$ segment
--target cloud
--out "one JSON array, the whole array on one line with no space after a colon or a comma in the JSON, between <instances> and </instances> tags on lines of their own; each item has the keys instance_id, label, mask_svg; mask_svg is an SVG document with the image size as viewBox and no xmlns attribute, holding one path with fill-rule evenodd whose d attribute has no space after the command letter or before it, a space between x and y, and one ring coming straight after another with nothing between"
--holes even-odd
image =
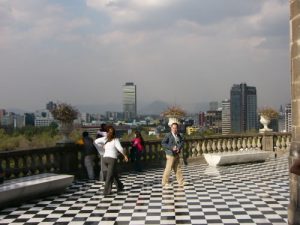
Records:
<instances>
[{"instance_id":1,"label":"cloud","mask_svg":"<svg viewBox=\"0 0 300 225\"><path fill-rule=\"evenodd\" d=\"M5 96L5 87L15 85L16 95L25 95L18 92L25 83L28 87L28 99L38 103L40 98L64 98L78 104L85 101L90 103L104 101L121 102L121 85L128 81L134 81L138 86L140 100L145 101L161 100L172 102L176 99L177 103L216 100L228 95L232 83L246 82L250 85L259 87L264 98L277 102L289 98L288 73L289 75L288 50L288 2L284 0L253 0L249 1L231 0L92 0L81 1L21 0L0 0L0 48L7 51L0 51L0 66L2 71L0 96ZM280 83L282 87L275 96L273 91L265 83L273 87ZM17 99L10 101L2 97L1 102L17 105ZM69 80L70 87L65 88L60 79ZM268 82L260 82L268 76L276 78ZM110 93L110 99L99 98ZM169 90L169 86L177 90L175 94ZM35 87L37 95L30 93Z\"/></svg>"}]
</instances>

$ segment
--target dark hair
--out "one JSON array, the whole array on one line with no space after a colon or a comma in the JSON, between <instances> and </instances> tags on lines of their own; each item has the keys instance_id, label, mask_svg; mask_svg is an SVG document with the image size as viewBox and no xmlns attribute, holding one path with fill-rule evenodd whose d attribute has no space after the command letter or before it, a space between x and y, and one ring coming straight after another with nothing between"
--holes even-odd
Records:
<instances>
[{"instance_id":1,"label":"dark hair","mask_svg":"<svg viewBox=\"0 0 300 225\"><path fill-rule=\"evenodd\" d=\"M171 126L176 125L178 129L179 125L179 124L175 122L173 123L172 123L170 127L173 127Z\"/></svg>"},{"instance_id":2,"label":"dark hair","mask_svg":"<svg viewBox=\"0 0 300 225\"><path fill-rule=\"evenodd\" d=\"M140 131L137 130L134 132L136 136L136 138L140 138L141 139L141 143L144 147L144 140L142 136Z\"/></svg>"},{"instance_id":3,"label":"dark hair","mask_svg":"<svg viewBox=\"0 0 300 225\"><path fill-rule=\"evenodd\" d=\"M111 141L116 138L116 132L114 127L110 125L106 127L107 133L107 141L106 143Z\"/></svg>"},{"instance_id":4,"label":"dark hair","mask_svg":"<svg viewBox=\"0 0 300 225\"><path fill-rule=\"evenodd\" d=\"M107 129L106 124L104 123L100 125L100 131L106 131Z\"/></svg>"},{"instance_id":5,"label":"dark hair","mask_svg":"<svg viewBox=\"0 0 300 225\"><path fill-rule=\"evenodd\" d=\"M90 134L86 131L85 130L82 134L83 137L88 137L89 135Z\"/></svg>"}]
</instances>

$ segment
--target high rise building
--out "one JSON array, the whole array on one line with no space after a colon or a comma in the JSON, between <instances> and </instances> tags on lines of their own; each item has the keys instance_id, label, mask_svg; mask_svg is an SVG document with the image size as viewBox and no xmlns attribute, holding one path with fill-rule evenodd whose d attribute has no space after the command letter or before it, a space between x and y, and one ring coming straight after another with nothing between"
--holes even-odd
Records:
<instances>
[{"instance_id":1,"label":"high rise building","mask_svg":"<svg viewBox=\"0 0 300 225\"><path fill-rule=\"evenodd\" d=\"M257 102L256 87L251 87L244 83L239 84L234 84L231 90L230 95L231 125L231 131L234 133L239 133L252 130L257 130Z\"/></svg>"},{"instance_id":2,"label":"high rise building","mask_svg":"<svg viewBox=\"0 0 300 225\"><path fill-rule=\"evenodd\" d=\"M222 134L227 134L231 133L231 125L230 108L230 100L226 99L222 101Z\"/></svg>"},{"instance_id":3,"label":"high rise building","mask_svg":"<svg viewBox=\"0 0 300 225\"><path fill-rule=\"evenodd\" d=\"M292 117L291 104L287 104L285 108L285 131L287 132L291 132L292 130Z\"/></svg>"},{"instance_id":4,"label":"high rise building","mask_svg":"<svg viewBox=\"0 0 300 225\"><path fill-rule=\"evenodd\" d=\"M279 110L278 125L278 131L280 132L284 132L285 130L285 113L282 105L281 105Z\"/></svg>"},{"instance_id":5,"label":"high rise building","mask_svg":"<svg viewBox=\"0 0 300 225\"><path fill-rule=\"evenodd\" d=\"M123 107L124 119L127 120L131 120L136 119L137 115L137 104L136 89L136 85L133 84L135 83L129 82L128 82L123 85Z\"/></svg>"}]
</instances>

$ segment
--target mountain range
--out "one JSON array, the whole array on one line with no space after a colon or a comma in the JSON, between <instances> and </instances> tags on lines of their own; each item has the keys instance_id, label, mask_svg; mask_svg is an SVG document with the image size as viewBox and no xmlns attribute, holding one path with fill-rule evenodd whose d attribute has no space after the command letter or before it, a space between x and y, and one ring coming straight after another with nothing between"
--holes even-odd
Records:
<instances>
[{"instance_id":1,"label":"mountain range","mask_svg":"<svg viewBox=\"0 0 300 225\"><path fill-rule=\"evenodd\" d=\"M80 112L95 113L99 113L104 115L107 111L118 112L122 112L122 104L118 104L112 103L110 104L83 104L75 105L75 106ZM148 103L142 102L143 103L138 102L138 114L141 115L158 115L172 105L168 103L163 101L157 101L159 100ZM209 103L207 102L204 102L200 103L178 104L178 106L182 107L188 114L193 113L198 113L201 111L207 111L209 108ZM30 111L18 108L7 108L6 111L8 112L12 112L23 115L26 112L30 112ZM38 109L32 109L31 113L32 112L34 112Z\"/></svg>"}]
</instances>

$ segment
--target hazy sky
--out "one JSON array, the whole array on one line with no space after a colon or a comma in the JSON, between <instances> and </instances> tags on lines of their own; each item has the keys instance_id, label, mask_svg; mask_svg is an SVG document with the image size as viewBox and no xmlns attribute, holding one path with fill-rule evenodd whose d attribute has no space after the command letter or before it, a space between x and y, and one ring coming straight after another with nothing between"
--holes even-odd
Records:
<instances>
[{"instance_id":1,"label":"hazy sky","mask_svg":"<svg viewBox=\"0 0 300 225\"><path fill-rule=\"evenodd\" d=\"M277 107L290 101L289 30L289 5L288 0L104 0L0 0L0 108L41 109L49 101L64 101L73 105L84 104L122 104L122 86L126 81L134 82L138 89L138 103L148 103L157 100L179 105L201 102L220 101L229 97L231 85L245 82L250 86L256 86L259 106L268 105Z\"/></svg>"}]
</instances>

